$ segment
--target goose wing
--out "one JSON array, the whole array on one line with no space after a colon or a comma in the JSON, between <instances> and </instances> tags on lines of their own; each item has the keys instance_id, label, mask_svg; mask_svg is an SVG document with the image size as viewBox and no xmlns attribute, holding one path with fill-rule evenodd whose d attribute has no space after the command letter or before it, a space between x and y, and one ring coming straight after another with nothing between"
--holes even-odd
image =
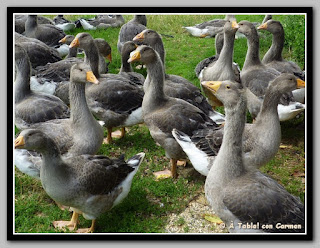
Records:
<instances>
[{"instance_id":1,"label":"goose wing","mask_svg":"<svg viewBox=\"0 0 320 248\"><path fill-rule=\"evenodd\" d=\"M224 194L223 201L226 208L242 222L266 224L273 224L273 229L265 230L263 231L272 232L304 232L304 206L298 198L288 193L282 186L272 179L258 171L247 173L247 174L232 181L224 190ZM275 228L277 223L288 224L297 224L301 225L301 229L284 230Z\"/></svg>"}]
</instances>

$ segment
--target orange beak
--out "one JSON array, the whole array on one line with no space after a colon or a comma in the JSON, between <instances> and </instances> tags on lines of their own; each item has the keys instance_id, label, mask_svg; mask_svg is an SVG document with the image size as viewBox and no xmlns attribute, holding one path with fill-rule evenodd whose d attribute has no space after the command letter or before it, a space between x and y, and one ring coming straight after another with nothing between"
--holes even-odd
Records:
<instances>
[{"instance_id":1,"label":"orange beak","mask_svg":"<svg viewBox=\"0 0 320 248\"><path fill-rule=\"evenodd\" d=\"M133 38L133 41L138 40L136 41L140 41L144 40L144 32L142 32L138 34Z\"/></svg>"},{"instance_id":2,"label":"orange beak","mask_svg":"<svg viewBox=\"0 0 320 248\"><path fill-rule=\"evenodd\" d=\"M86 74L86 78L88 82L90 82L94 84L99 84L99 82L95 76L92 71L88 71Z\"/></svg>"},{"instance_id":3,"label":"orange beak","mask_svg":"<svg viewBox=\"0 0 320 248\"><path fill-rule=\"evenodd\" d=\"M71 43L69 46L69 48L77 47L81 46L80 45L78 38L75 38Z\"/></svg>"}]
</instances>

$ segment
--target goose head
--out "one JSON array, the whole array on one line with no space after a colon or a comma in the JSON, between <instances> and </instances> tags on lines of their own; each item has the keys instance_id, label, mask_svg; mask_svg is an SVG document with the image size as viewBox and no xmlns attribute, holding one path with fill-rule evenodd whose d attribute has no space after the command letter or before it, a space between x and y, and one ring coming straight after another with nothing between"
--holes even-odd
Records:
<instances>
[{"instance_id":1,"label":"goose head","mask_svg":"<svg viewBox=\"0 0 320 248\"><path fill-rule=\"evenodd\" d=\"M90 42L93 42L93 38L92 37L89 33L84 32L82 33L78 33L74 39L71 43L69 47L71 48L74 47L79 47L85 49L86 49L87 46L91 46L92 43Z\"/></svg>"},{"instance_id":2,"label":"goose head","mask_svg":"<svg viewBox=\"0 0 320 248\"><path fill-rule=\"evenodd\" d=\"M283 33L283 28L280 22L275 20L269 19L271 20L269 20L261 25L256 29L261 30L266 30L273 34L275 34L282 31Z\"/></svg>"},{"instance_id":3,"label":"goose head","mask_svg":"<svg viewBox=\"0 0 320 248\"><path fill-rule=\"evenodd\" d=\"M243 20L238 23L239 27L238 32L242 33L243 34L247 37L251 35L253 32L257 32L255 27L254 24L248 21Z\"/></svg>"},{"instance_id":4,"label":"goose head","mask_svg":"<svg viewBox=\"0 0 320 248\"><path fill-rule=\"evenodd\" d=\"M60 40L59 39L59 43L61 43L69 45L71 44L75 37L72 35L66 35L65 37Z\"/></svg>"},{"instance_id":5,"label":"goose head","mask_svg":"<svg viewBox=\"0 0 320 248\"><path fill-rule=\"evenodd\" d=\"M137 47L137 49L130 53L130 57L128 60L129 63L136 61L139 61L145 64L151 63L156 60L157 56L159 56L155 50L150 47L145 45L142 45Z\"/></svg>"},{"instance_id":6,"label":"goose head","mask_svg":"<svg viewBox=\"0 0 320 248\"><path fill-rule=\"evenodd\" d=\"M70 81L78 83L81 83L90 82L94 84L98 84L99 82L90 69L89 65L88 65L85 63L79 63L77 64L76 64L71 67L70 76Z\"/></svg>"},{"instance_id":7,"label":"goose head","mask_svg":"<svg viewBox=\"0 0 320 248\"><path fill-rule=\"evenodd\" d=\"M15 149L25 149L30 150L39 151L49 146L47 145L49 137L42 132L42 131L34 129L24 129L20 134L15 140L14 143Z\"/></svg>"},{"instance_id":8,"label":"goose head","mask_svg":"<svg viewBox=\"0 0 320 248\"><path fill-rule=\"evenodd\" d=\"M138 46L132 41L128 41L124 43L123 47L121 52L123 53L121 54L126 54L130 53L135 50Z\"/></svg>"},{"instance_id":9,"label":"goose head","mask_svg":"<svg viewBox=\"0 0 320 248\"><path fill-rule=\"evenodd\" d=\"M286 73L282 73L284 74L281 74L270 83L268 87L272 87L272 90L279 93L279 94L283 94L294 90L297 88L304 88L305 86L305 82L302 80L296 77L292 74Z\"/></svg>"},{"instance_id":10,"label":"goose head","mask_svg":"<svg viewBox=\"0 0 320 248\"><path fill-rule=\"evenodd\" d=\"M201 82L203 88L207 89L207 95L209 92L209 96L217 99L218 100L226 107L232 108L232 107L237 105L237 104L241 99L240 100L241 93L243 90L242 86L239 83L228 80L224 81L205 81Z\"/></svg>"},{"instance_id":11,"label":"goose head","mask_svg":"<svg viewBox=\"0 0 320 248\"><path fill-rule=\"evenodd\" d=\"M147 29L138 34L133 38L133 41L139 44L146 44L150 45L152 44L156 44L159 39L161 39L161 37L156 31L149 29Z\"/></svg>"},{"instance_id":12,"label":"goose head","mask_svg":"<svg viewBox=\"0 0 320 248\"><path fill-rule=\"evenodd\" d=\"M233 20L231 21L227 21L224 26L224 33L231 34L235 34L236 32L239 28L239 26L237 22L235 21L237 20Z\"/></svg>"}]
</instances>

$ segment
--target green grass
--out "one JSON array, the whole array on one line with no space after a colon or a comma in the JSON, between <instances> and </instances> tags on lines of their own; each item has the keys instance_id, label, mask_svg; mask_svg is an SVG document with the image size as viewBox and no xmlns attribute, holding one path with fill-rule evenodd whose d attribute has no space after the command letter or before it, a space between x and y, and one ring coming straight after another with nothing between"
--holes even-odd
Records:
<instances>
[{"instance_id":1,"label":"green grass","mask_svg":"<svg viewBox=\"0 0 320 248\"><path fill-rule=\"evenodd\" d=\"M126 160L138 152L145 152L146 156L133 181L131 190L127 198L119 205L99 218L97 224L97 232L159 233L164 232L168 219L168 215L172 213L178 214L185 209L189 202L202 192L205 178L195 171L190 164L185 168L178 168L179 177L175 180L169 179L155 181L152 173L169 167L169 162L162 148L156 145L145 125L138 125L128 129L127 135L122 139L115 139L114 144L102 146L98 153L114 157L125 154ZM215 54L214 39L203 39L190 36L182 27L224 16L200 15L169 15L149 15L147 28L153 29L161 34L170 35L174 38L163 36L163 40L166 51L166 72L183 76L199 87L199 80L195 77L194 69L198 62L205 58ZM56 205L45 193L40 182L25 175L16 170L15 181L15 231L19 233L44 233L61 232L54 229L51 223L55 220L67 220L71 218L71 213L66 210L62 212ZM275 179L285 187L288 191L304 200L305 186L303 174L305 169L304 128L304 115L298 119L292 120L281 124L282 128L282 144L287 145L287 149L279 149L277 156L264 166L261 170ZM109 66L109 73L119 73L121 58L117 50L117 41L120 28L111 28L106 30L87 31L95 37L100 37L106 39L112 47L112 62ZM234 60L242 67L247 49L246 39L239 39L235 41ZM295 52L294 41L287 41L284 49L283 56L288 59L298 62L300 66L304 68L304 59ZM274 16L273 18L285 23L286 37L293 37L295 24L295 18L288 19L287 16ZM260 44L260 54L261 58L270 46L272 38L270 34L262 31L262 38ZM264 16L260 15L238 15L237 20L248 20L254 22L261 22ZM89 227L91 222L80 217L80 227ZM85 31L80 28L68 33L74 34ZM79 16L64 16L68 19L77 20ZM179 219L177 224L183 226L185 219ZM127 22L133 15L123 16ZM223 112L223 108L219 106L218 111ZM187 227L183 231L188 232ZM301 23L301 18L297 18ZM251 120L249 115L247 120Z\"/></svg>"}]
</instances>

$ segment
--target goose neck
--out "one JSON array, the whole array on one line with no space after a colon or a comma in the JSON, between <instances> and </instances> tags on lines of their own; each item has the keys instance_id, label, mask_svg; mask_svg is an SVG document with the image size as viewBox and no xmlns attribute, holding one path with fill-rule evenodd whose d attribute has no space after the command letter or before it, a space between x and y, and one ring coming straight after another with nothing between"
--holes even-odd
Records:
<instances>
[{"instance_id":1,"label":"goose neck","mask_svg":"<svg viewBox=\"0 0 320 248\"><path fill-rule=\"evenodd\" d=\"M77 55L78 49L75 47L71 48L69 48L69 52L68 53L67 58L77 57Z\"/></svg>"},{"instance_id":2,"label":"goose neck","mask_svg":"<svg viewBox=\"0 0 320 248\"><path fill-rule=\"evenodd\" d=\"M231 68L232 68L233 57L234 41L235 37L234 34L229 34L225 33L224 36L224 43L218 59L216 63L220 64L223 66L227 66Z\"/></svg>"},{"instance_id":3,"label":"goose neck","mask_svg":"<svg viewBox=\"0 0 320 248\"><path fill-rule=\"evenodd\" d=\"M263 58L262 62L266 64L275 60L277 61L281 61L283 60L282 56L282 52L284 44L284 33L282 32L276 32L278 33L273 33L272 44L270 48Z\"/></svg>"},{"instance_id":4,"label":"goose neck","mask_svg":"<svg viewBox=\"0 0 320 248\"><path fill-rule=\"evenodd\" d=\"M123 52L122 55L122 62L120 70L120 72L132 72L133 70L131 64L127 62L130 56L130 53L126 52Z\"/></svg>"},{"instance_id":5,"label":"goose neck","mask_svg":"<svg viewBox=\"0 0 320 248\"><path fill-rule=\"evenodd\" d=\"M256 30L253 30L253 31L251 34L247 36L247 40L248 48L244 64L243 69L246 69L252 66L261 65L262 65L259 55L259 38L258 34Z\"/></svg>"},{"instance_id":6,"label":"goose neck","mask_svg":"<svg viewBox=\"0 0 320 248\"><path fill-rule=\"evenodd\" d=\"M267 90L267 91L264 98L263 104L262 104L260 112L258 116L259 119L269 119L273 116L277 118L279 121L279 118L277 110L277 106L278 106L281 95L282 94L277 91ZM270 89L270 85L269 88L267 89Z\"/></svg>"},{"instance_id":7,"label":"goose neck","mask_svg":"<svg viewBox=\"0 0 320 248\"><path fill-rule=\"evenodd\" d=\"M92 71L96 77L97 78L99 79L100 78L99 67L99 56L98 49L96 45L93 40L91 41L89 46L85 48L85 53L86 57L85 58L85 62L89 64L91 68Z\"/></svg>"},{"instance_id":8,"label":"goose neck","mask_svg":"<svg viewBox=\"0 0 320 248\"><path fill-rule=\"evenodd\" d=\"M226 118L224 130L224 135L222 145L213 165L214 170L210 170L208 177L218 177L222 184L229 182L243 173L245 169L244 168L242 158L242 139L246 118L246 103L245 96L241 94L241 98L235 107L231 108L225 107Z\"/></svg>"},{"instance_id":9,"label":"goose neck","mask_svg":"<svg viewBox=\"0 0 320 248\"><path fill-rule=\"evenodd\" d=\"M144 89L145 93L142 106L145 109L152 109L157 107L164 102L165 102L166 98L163 88L165 75L164 74L163 65L159 57L158 58L152 62L147 64L147 78L144 84Z\"/></svg>"},{"instance_id":10,"label":"goose neck","mask_svg":"<svg viewBox=\"0 0 320 248\"><path fill-rule=\"evenodd\" d=\"M15 90L15 102L19 102L21 100L27 95L31 93L30 86L30 76L31 66L29 60L25 57L20 59L19 59L15 61L16 67L16 71Z\"/></svg>"},{"instance_id":11,"label":"goose neck","mask_svg":"<svg viewBox=\"0 0 320 248\"><path fill-rule=\"evenodd\" d=\"M71 123L75 126L82 127L84 122L89 123L87 122L94 118L93 117L87 104L86 98L85 95L85 85L84 83L74 82L72 76L71 76L69 88L70 100L70 105L71 113L70 117Z\"/></svg>"}]
</instances>

